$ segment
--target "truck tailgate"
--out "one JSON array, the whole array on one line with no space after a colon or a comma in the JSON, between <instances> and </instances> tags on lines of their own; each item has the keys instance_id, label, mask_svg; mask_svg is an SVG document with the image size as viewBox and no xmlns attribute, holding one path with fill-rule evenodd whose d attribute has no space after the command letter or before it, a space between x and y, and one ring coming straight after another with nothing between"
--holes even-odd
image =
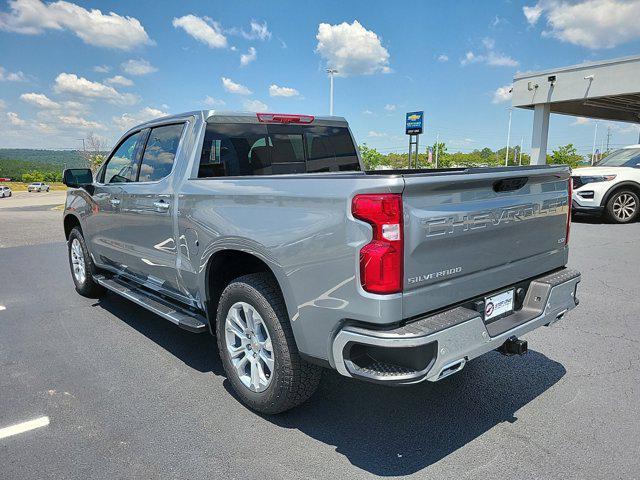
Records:
<instances>
[{"instance_id":1,"label":"truck tailgate","mask_svg":"<svg viewBox=\"0 0 640 480\"><path fill-rule=\"evenodd\" d=\"M405 175L405 187L403 192L405 231L403 316L407 318L428 312L496 290L564 265L567 261L567 248L565 243L568 209L568 190L569 168L563 166L499 169L474 169L461 172Z\"/></svg>"}]
</instances>

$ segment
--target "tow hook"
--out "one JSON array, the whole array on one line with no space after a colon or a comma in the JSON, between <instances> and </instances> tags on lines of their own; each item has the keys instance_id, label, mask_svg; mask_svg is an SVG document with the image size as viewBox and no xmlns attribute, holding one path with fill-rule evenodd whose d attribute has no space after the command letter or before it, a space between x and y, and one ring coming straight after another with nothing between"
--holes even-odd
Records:
<instances>
[{"instance_id":1,"label":"tow hook","mask_svg":"<svg viewBox=\"0 0 640 480\"><path fill-rule=\"evenodd\" d=\"M521 340L514 336L512 336L505 341L497 350L504 355L508 356L517 355L523 355L527 353L528 349L528 344L526 340Z\"/></svg>"}]
</instances>

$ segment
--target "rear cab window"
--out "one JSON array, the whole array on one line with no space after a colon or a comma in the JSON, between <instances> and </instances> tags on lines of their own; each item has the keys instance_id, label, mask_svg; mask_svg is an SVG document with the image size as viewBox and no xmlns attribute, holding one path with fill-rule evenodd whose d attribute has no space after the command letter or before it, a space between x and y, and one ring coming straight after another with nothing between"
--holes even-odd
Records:
<instances>
[{"instance_id":1,"label":"rear cab window","mask_svg":"<svg viewBox=\"0 0 640 480\"><path fill-rule=\"evenodd\" d=\"M356 148L347 126L297 125L268 123L219 123L211 122L207 124L198 173L198 178L205 178L231 176L248 176L350 171L360 171Z\"/></svg>"}]
</instances>

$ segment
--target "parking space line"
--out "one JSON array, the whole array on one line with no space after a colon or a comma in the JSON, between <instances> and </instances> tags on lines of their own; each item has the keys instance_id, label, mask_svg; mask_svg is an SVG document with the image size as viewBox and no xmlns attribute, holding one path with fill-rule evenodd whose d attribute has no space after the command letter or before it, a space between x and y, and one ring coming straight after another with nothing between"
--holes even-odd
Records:
<instances>
[{"instance_id":1,"label":"parking space line","mask_svg":"<svg viewBox=\"0 0 640 480\"><path fill-rule=\"evenodd\" d=\"M49 425L50 421L48 416L44 416L36 419L24 422L11 426L0 429L0 439L8 437Z\"/></svg>"},{"instance_id":2,"label":"parking space line","mask_svg":"<svg viewBox=\"0 0 640 480\"><path fill-rule=\"evenodd\" d=\"M0 305L0 311L6 310L6 307L4 305Z\"/></svg>"}]
</instances>

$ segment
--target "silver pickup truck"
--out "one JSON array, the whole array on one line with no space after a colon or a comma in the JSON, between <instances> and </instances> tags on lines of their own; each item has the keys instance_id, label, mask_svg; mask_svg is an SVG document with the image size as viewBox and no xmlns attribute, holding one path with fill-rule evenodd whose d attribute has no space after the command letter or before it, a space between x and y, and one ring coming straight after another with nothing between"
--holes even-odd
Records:
<instances>
[{"instance_id":1,"label":"silver pickup truck","mask_svg":"<svg viewBox=\"0 0 640 480\"><path fill-rule=\"evenodd\" d=\"M525 354L528 344L518 337L538 327L556 322L579 303L575 293L581 274L567 268L571 191L569 167L554 166L365 172L346 120L337 117L197 111L155 120L133 128L123 136L95 176L87 169L66 169L63 179L69 188L63 217L73 281L79 294L94 297L109 290L190 331L214 334L224 369L241 401L262 413L278 413L298 405L313 394L324 366L345 376L392 385L440 380L461 370L468 361L494 349L506 354Z\"/></svg>"}]
</instances>

